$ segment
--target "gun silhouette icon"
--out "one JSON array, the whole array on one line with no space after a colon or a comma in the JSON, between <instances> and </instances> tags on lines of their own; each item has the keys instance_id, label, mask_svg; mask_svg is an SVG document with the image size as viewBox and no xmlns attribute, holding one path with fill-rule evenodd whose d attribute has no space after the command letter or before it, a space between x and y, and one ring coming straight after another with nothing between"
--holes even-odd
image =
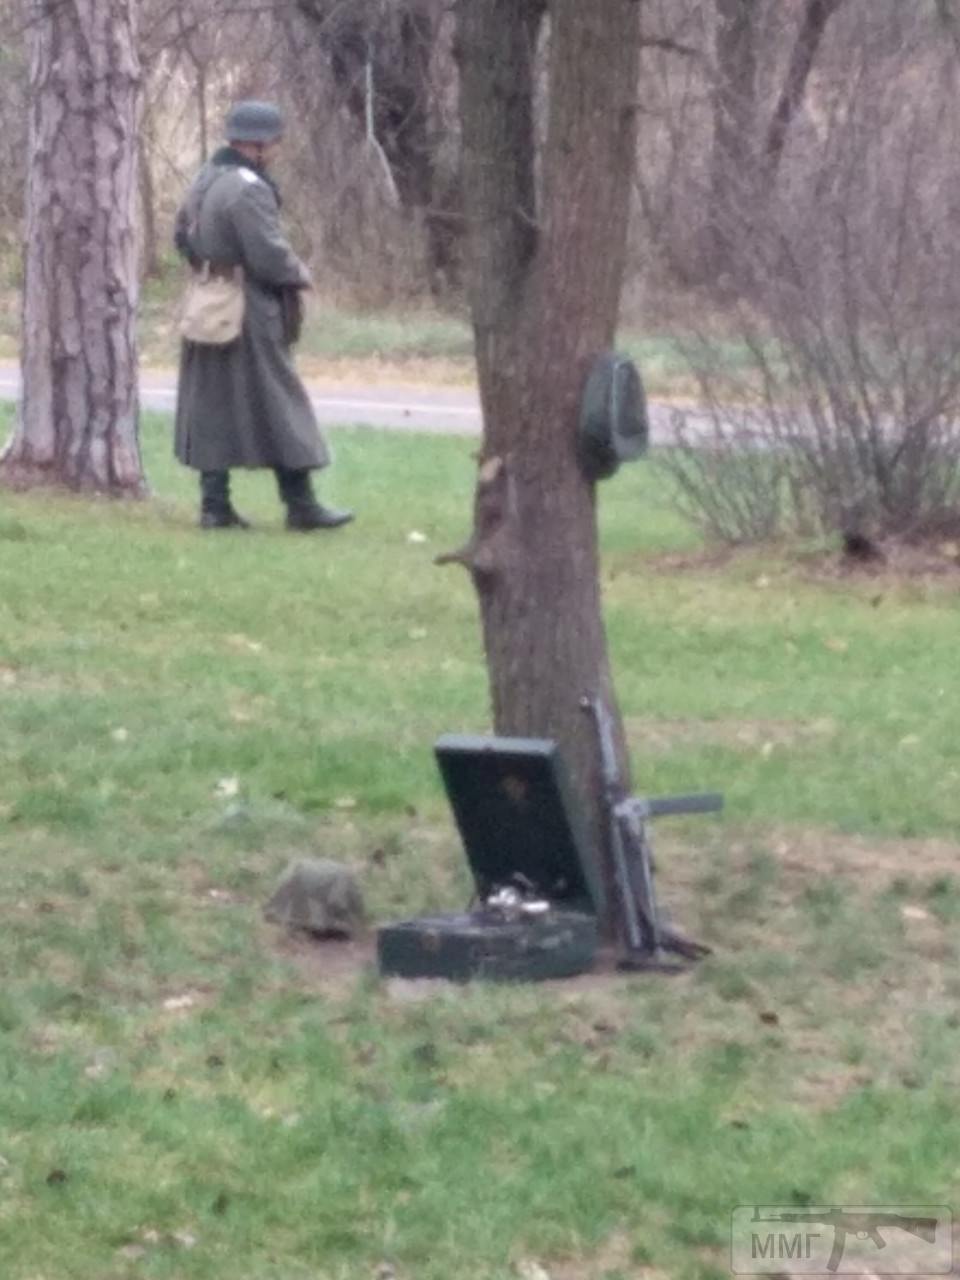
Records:
<instances>
[{"instance_id":1,"label":"gun silhouette icon","mask_svg":"<svg viewBox=\"0 0 960 1280\"><path fill-rule=\"evenodd\" d=\"M860 1239L870 1239L877 1249L886 1248L886 1242L879 1229L897 1228L927 1243L935 1244L938 1218L913 1217L891 1213L850 1213L834 1207L828 1212L788 1212L768 1217L761 1216L759 1207L755 1207L753 1221L765 1223L805 1223L832 1227L834 1232L832 1251L826 1267L831 1273L836 1272L843 1258L848 1235L853 1234Z\"/></svg>"}]
</instances>

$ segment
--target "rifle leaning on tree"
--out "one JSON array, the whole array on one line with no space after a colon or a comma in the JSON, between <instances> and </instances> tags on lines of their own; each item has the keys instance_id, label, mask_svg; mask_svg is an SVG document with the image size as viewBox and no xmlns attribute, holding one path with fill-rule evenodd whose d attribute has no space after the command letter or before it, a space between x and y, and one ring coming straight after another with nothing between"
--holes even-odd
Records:
<instances>
[{"instance_id":1,"label":"rifle leaning on tree","mask_svg":"<svg viewBox=\"0 0 960 1280\"><path fill-rule=\"evenodd\" d=\"M709 947L691 940L660 916L654 888L654 865L648 821L658 816L714 812L723 809L723 796L717 793L700 793L650 799L630 796L617 760L612 716L599 698L583 696L580 707L593 716L597 732L603 780L608 839L613 865L615 898L623 951L618 966L623 969L680 972L686 967L673 956L692 961L711 953Z\"/></svg>"}]
</instances>

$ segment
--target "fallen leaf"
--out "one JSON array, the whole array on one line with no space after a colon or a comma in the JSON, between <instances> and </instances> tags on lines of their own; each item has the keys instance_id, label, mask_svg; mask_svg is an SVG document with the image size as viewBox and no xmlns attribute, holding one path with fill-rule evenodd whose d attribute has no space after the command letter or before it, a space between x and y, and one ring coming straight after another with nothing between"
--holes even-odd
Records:
<instances>
[{"instance_id":1,"label":"fallen leaf","mask_svg":"<svg viewBox=\"0 0 960 1280\"><path fill-rule=\"evenodd\" d=\"M163 1001L163 1008L168 1011L176 1011L194 1007L196 1003L196 997L190 993L186 993L178 996L169 997Z\"/></svg>"},{"instance_id":2,"label":"fallen leaf","mask_svg":"<svg viewBox=\"0 0 960 1280\"><path fill-rule=\"evenodd\" d=\"M836 732L836 723L832 718L826 717L813 721L809 726L809 731L813 734L826 736L831 735Z\"/></svg>"},{"instance_id":3,"label":"fallen leaf","mask_svg":"<svg viewBox=\"0 0 960 1280\"><path fill-rule=\"evenodd\" d=\"M426 638L429 632L424 628L412 628L408 633L409 638L412 640L421 640Z\"/></svg>"},{"instance_id":4,"label":"fallen leaf","mask_svg":"<svg viewBox=\"0 0 960 1280\"><path fill-rule=\"evenodd\" d=\"M845 639L841 637L827 637L823 643L825 648L830 651L839 654L846 653L849 648L849 642Z\"/></svg>"},{"instance_id":5,"label":"fallen leaf","mask_svg":"<svg viewBox=\"0 0 960 1280\"><path fill-rule=\"evenodd\" d=\"M254 640L242 633L234 633L226 637L226 642L233 647L255 653L263 652L264 646L262 642Z\"/></svg>"},{"instance_id":6,"label":"fallen leaf","mask_svg":"<svg viewBox=\"0 0 960 1280\"><path fill-rule=\"evenodd\" d=\"M181 1231L172 1233L171 1240L177 1245L185 1249L191 1249L195 1247L197 1243L197 1238L191 1233L187 1231Z\"/></svg>"},{"instance_id":7,"label":"fallen leaf","mask_svg":"<svg viewBox=\"0 0 960 1280\"><path fill-rule=\"evenodd\" d=\"M342 796L334 799L334 807L341 810L349 810L357 807L357 799L351 796Z\"/></svg>"},{"instance_id":8,"label":"fallen leaf","mask_svg":"<svg viewBox=\"0 0 960 1280\"><path fill-rule=\"evenodd\" d=\"M124 727L117 727L112 729L110 735L115 742L122 743L128 740L129 736L129 731Z\"/></svg>"},{"instance_id":9,"label":"fallen leaf","mask_svg":"<svg viewBox=\"0 0 960 1280\"><path fill-rule=\"evenodd\" d=\"M908 905L901 908L901 915L903 919L914 921L924 921L930 918L929 912L921 907Z\"/></svg>"},{"instance_id":10,"label":"fallen leaf","mask_svg":"<svg viewBox=\"0 0 960 1280\"><path fill-rule=\"evenodd\" d=\"M915 734L908 734L899 741L899 747L912 748L919 745L921 741L920 735Z\"/></svg>"},{"instance_id":11,"label":"fallen leaf","mask_svg":"<svg viewBox=\"0 0 960 1280\"><path fill-rule=\"evenodd\" d=\"M117 1251L118 1256L130 1261L137 1261L146 1256L147 1251L144 1246L136 1244L128 1244L120 1247Z\"/></svg>"},{"instance_id":12,"label":"fallen leaf","mask_svg":"<svg viewBox=\"0 0 960 1280\"><path fill-rule=\"evenodd\" d=\"M764 759L769 758L773 753L776 745L771 741L766 741L761 748L761 754Z\"/></svg>"},{"instance_id":13,"label":"fallen leaf","mask_svg":"<svg viewBox=\"0 0 960 1280\"><path fill-rule=\"evenodd\" d=\"M518 1277L522 1280L551 1280L549 1272L539 1263L533 1260L521 1260L516 1267Z\"/></svg>"},{"instance_id":14,"label":"fallen leaf","mask_svg":"<svg viewBox=\"0 0 960 1280\"><path fill-rule=\"evenodd\" d=\"M98 1080L103 1079L109 1074L110 1068L105 1062L95 1062L84 1068L84 1074L86 1078L93 1080Z\"/></svg>"},{"instance_id":15,"label":"fallen leaf","mask_svg":"<svg viewBox=\"0 0 960 1280\"><path fill-rule=\"evenodd\" d=\"M420 544L427 543L428 539L426 535L419 531L414 530L408 533L407 538L408 543L415 544Z\"/></svg>"},{"instance_id":16,"label":"fallen leaf","mask_svg":"<svg viewBox=\"0 0 960 1280\"><path fill-rule=\"evenodd\" d=\"M240 788L239 779L234 776L219 779L214 789L216 795L225 798L229 798L237 796Z\"/></svg>"}]
</instances>

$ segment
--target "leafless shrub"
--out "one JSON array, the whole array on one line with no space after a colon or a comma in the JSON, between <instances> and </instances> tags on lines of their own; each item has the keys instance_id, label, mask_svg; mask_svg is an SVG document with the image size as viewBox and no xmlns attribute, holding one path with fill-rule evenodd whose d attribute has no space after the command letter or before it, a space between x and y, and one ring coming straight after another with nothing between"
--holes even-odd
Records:
<instances>
[{"instance_id":1,"label":"leafless shrub","mask_svg":"<svg viewBox=\"0 0 960 1280\"><path fill-rule=\"evenodd\" d=\"M867 56L818 100L820 144L811 150L806 172L765 191L761 177L739 183L736 197L719 210L731 296L724 351L714 335L701 334L688 352L701 395L703 414L682 424L667 460L688 509L712 535L727 541L752 540L791 531L919 538L960 525L960 246L956 230L960 201L959 122L953 83L938 60L912 48L896 59Z\"/></svg>"}]
</instances>

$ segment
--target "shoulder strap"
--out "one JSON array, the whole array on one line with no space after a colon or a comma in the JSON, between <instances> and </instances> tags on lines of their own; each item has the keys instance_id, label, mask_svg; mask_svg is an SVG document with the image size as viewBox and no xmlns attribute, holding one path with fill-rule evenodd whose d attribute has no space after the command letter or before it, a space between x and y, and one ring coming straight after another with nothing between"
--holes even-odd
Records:
<instances>
[{"instance_id":1,"label":"shoulder strap","mask_svg":"<svg viewBox=\"0 0 960 1280\"><path fill-rule=\"evenodd\" d=\"M212 166L204 181L204 174L198 178L188 196L186 207L188 233L192 240L198 229L200 215L207 195L221 175L231 170Z\"/></svg>"}]
</instances>

